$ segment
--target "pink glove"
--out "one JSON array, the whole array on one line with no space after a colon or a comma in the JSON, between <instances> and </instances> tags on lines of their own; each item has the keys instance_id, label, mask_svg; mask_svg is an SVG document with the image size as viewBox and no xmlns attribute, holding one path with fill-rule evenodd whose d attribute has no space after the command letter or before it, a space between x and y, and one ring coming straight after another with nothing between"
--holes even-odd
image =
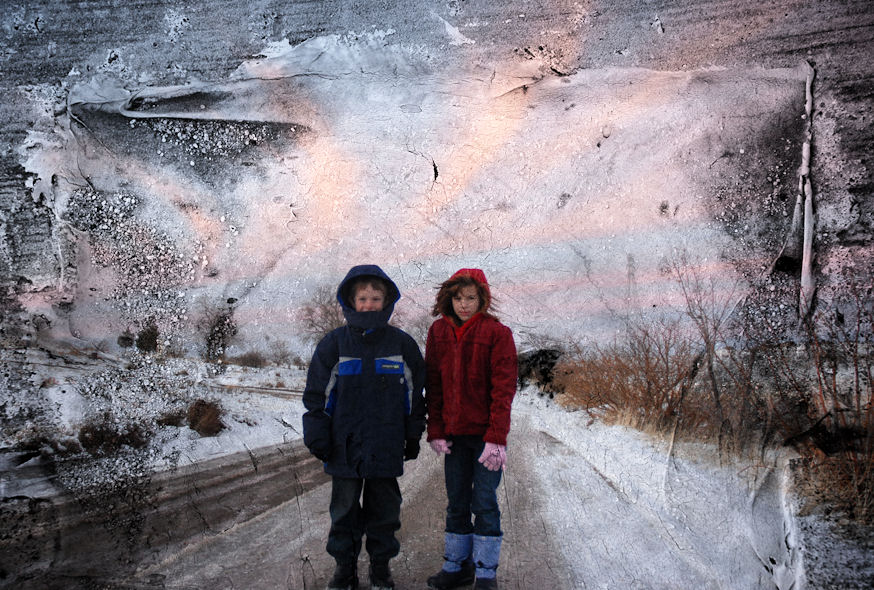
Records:
<instances>
[{"instance_id":1,"label":"pink glove","mask_svg":"<svg viewBox=\"0 0 874 590\"><path fill-rule=\"evenodd\" d=\"M505 445L500 445L486 441L484 450L478 460L481 463L490 471L499 471L506 463L506 449Z\"/></svg>"},{"instance_id":2,"label":"pink glove","mask_svg":"<svg viewBox=\"0 0 874 590\"><path fill-rule=\"evenodd\" d=\"M433 451L438 454L451 454L450 446L451 447L453 442L449 442L444 439L433 439L429 443Z\"/></svg>"}]
</instances>

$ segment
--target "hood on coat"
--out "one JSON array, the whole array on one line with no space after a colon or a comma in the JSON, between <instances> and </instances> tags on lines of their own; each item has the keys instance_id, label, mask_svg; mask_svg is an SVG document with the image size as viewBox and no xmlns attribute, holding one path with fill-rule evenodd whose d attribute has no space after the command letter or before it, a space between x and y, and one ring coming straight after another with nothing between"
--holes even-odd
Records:
<instances>
[{"instance_id":1,"label":"hood on coat","mask_svg":"<svg viewBox=\"0 0 874 590\"><path fill-rule=\"evenodd\" d=\"M378 265L357 265L350 269L338 287L337 292L337 298L347 322L350 326L367 330L383 326L387 324L393 312L394 306L400 298L400 292L396 285ZM356 278L370 276L379 278L387 285L388 289L385 307L380 311L358 312L352 307L351 298L351 286Z\"/></svg>"}]
</instances>

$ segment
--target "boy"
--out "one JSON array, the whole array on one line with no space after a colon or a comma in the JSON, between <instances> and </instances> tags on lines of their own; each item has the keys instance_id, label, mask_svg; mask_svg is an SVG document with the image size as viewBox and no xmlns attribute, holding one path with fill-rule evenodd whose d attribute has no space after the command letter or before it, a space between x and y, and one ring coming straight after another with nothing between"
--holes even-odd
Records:
<instances>
[{"instance_id":1,"label":"boy","mask_svg":"<svg viewBox=\"0 0 874 590\"><path fill-rule=\"evenodd\" d=\"M328 586L330 590L353 589L358 587L357 562L363 535L367 534L366 548L370 558L369 574L372 588L382 590L395 588L388 562L399 553L400 545L394 534L400 527L401 494L396 478L403 474L403 461L417 458L425 421L424 386L424 362L417 344L407 333L387 323L400 296L398 288L377 265L361 265L351 268L337 289L337 294L347 325L329 332L317 345L309 368L303 401L307 411L303 417L304 441L310 452L325 463L325 472L332 476L331 525L326 549L337 560L334 575Z\"/></svg>"}]
</instances>

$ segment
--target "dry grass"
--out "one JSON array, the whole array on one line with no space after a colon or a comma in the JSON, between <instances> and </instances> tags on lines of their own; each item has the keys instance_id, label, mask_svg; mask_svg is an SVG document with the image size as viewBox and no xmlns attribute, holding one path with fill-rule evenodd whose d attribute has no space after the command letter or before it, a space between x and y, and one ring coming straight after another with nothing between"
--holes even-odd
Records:
<instances>
[{"instance_id":1,"label":"dry grass","mask_svg":"<svg viewBox=\"0 0 874 590\"><path fill-rule=\"evenodd\" d=\"M871 286L863 291L850 284L850 296L804 322L806 330L790 334L773 326L760 314L748 313L730 286L721 286L697 273L698 266L686 252L679 252L660 269L680 286L685 300L683 319L693 334L680 330L680 323L627 320L625 337L609 346L589 348L565 357L554 378L564 404L583 409L603 419L676 438L714 441L721 455L754 457L777 445L790 445L800 452L799 470L810 477L804 487L819 500L825 500L861 521L874 523L874 299ZM629 270L629 292L633 288L634 274ZM744 343L740 349L727 343Z\"/></svg>"},{"instance_id":2,"label":"dry grass","mask_svg":"<svg viewBox=\"0 0 874 590\"><path fill-rule=\"evenodd\" d=\"M774 335L747 339L751 346L741 349L731 348L715 337L719 332L688 334L675 322L629 323L623 340L604 347L595 346L566 356L556 369L555 385L564 393L558 399L565 405L585 410L607 422L631 426L644 431L690 440L714 441L722 455L759 455L769 446L791 445L801 453L804 472L815 479L809 486L820 500L825 499L861 521L874 522L874 409L872 383L874 375L871 301L858 302L855 320L837 323L819 315L810 320L805 340L797 344L778 340ZM710 322L700 316L695 321Z\"/></svg>"},{"instance_id":3,"label":"dry grass","mask_svg":"<svg viewBox=\"0 0 874 590\"><path fill-rule=\"evenodd\" d=\"M78 441L83 449L93 455L110 455L119 451L123 445L133 448L143 448L148 444L151 434L138 424L128 424L121 427L117 426L109 415L104 415L101 420L91 422L82 426L78 435Z\"/></svg>"},{"instance_id":4,"label":"dry grass","mask_svg":"<svg viewBox=\"0 0 874 590\"><path fill-rule=\"evenodd\" d=\"M253 368L262 368L267 366L268 362L264 355L256 351L249 351L240 355L231 357L226 357L225 362L231 364Z\"/></svg>"},{"instance_id":5,"label":"dry grass","mask_svg":"<svg viewBox=\"0 0 874 590\"><path fill-rule=\"evenodd\" d=\"M585 409L611 423L619 423L650 431L666 431L674 427L686 391L694 358L691 340L680 332L678 321L630 325L625 342L579 351L556 366L555 388L565 392L561 399L567 405Z\"/></svg>"},{"instance_id":6,"label":"dry grass","mask_svg":"<svg viewBox=\"0 0 874 590\"><path fill-rule=\"evenodd\" d=\"M819 313L808 324L808 371L795 372L795 378L790 381L794 392L804 391L812 399L807 413L815 423L795 439L810 450L812 471L827 482L829 488L851 516L874 523L874 384L874 346L872 301L857 298L854 316L849 322ZM812 370L813 378L804 379Z\"/></svg>"}]
</instances>

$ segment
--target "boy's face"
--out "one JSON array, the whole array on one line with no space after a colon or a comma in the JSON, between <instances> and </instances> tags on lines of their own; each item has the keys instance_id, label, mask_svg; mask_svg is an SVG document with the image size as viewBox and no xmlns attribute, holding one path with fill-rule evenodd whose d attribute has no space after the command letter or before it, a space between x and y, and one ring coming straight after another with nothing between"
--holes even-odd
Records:
<instances>
[{"instance_id":1,"label":"boy's face","mask_svg":"<svg viewBox=\"0 0 874 590\"><path fill-rule=\"evenodd\" d=\"M454 314L464 323L471 318L480 308L481 302L477 288L471 284L460 288L453 297L452 302Z\"/></svg>"},{"instance_id":2,"label":"boy's face","mask_svg":"<svg viewBox=\"0 0 874 590\"><path fill-rule=\"evenodd\" d=\"M362 285L356 291L353 297L353 305L356 312L381 311L385 303L385 294L381 291L372 287L371 285Z\"/></svg>"}]
</instances>

